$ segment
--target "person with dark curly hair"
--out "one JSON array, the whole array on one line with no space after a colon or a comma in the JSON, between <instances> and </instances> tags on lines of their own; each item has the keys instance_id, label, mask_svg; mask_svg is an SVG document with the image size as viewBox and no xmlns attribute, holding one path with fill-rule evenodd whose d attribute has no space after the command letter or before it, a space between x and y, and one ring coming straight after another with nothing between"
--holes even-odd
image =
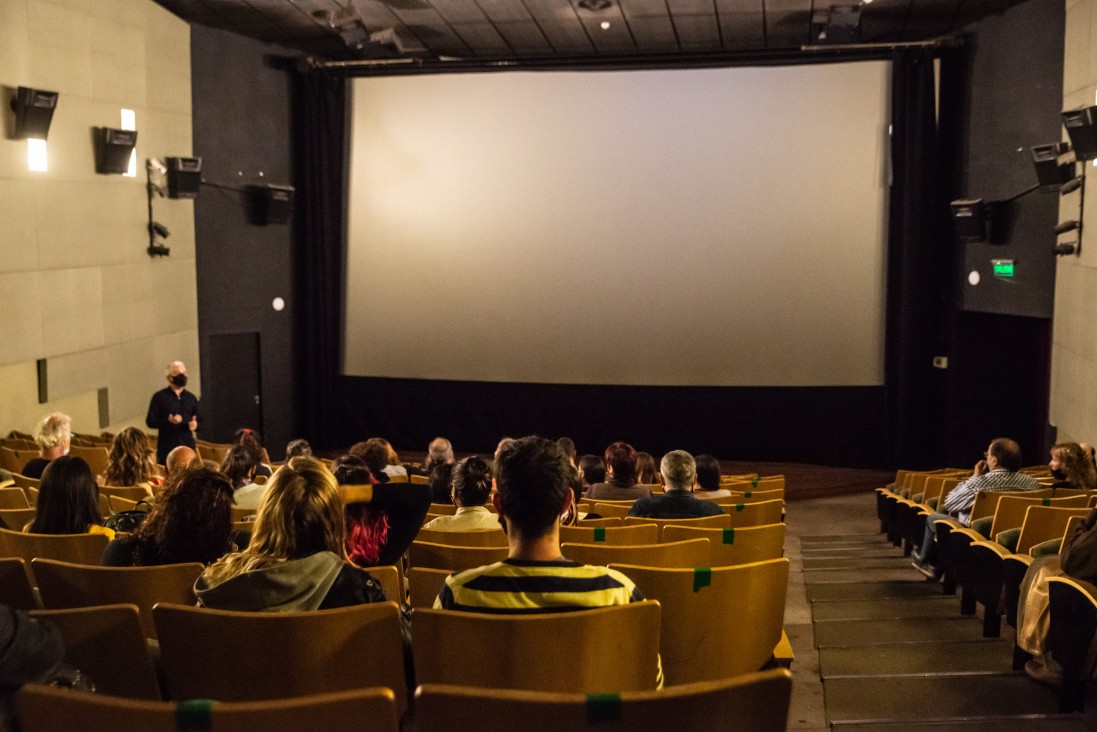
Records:
<instances>
[{"instance_id":1,"label":"person with dark curly hair","mask_svg":"<svg viewBox=\"0 0 1097 732\"><path fill-rule=\"evenodd\" d=\"M99 507L98 485L87 463L80 457L62 456L51 461L43 473L39 488L35 519L26 527L28 533L49 534L72 534L91 533L104 534L113 540L114 531L104 526Z\"/></svg>"},{"instance_id":2,"label":"person with dark curly hair","mask_svg":"<svg viewBox=\"0 0 1097 732\"><path fill-rule=\"evenodd\" d=\"M149 566L178 563L197 562L206 565L213 563L234 548L231 540L233 491L230 483L222 473L204 468L194 468L177 472L170 477L144 522L131 534L119 536L108 544L101 560L102 566Z\"/></svg>"},{"instance_id":3,"label":"person with dark curly hair","mask_svg":"<svg viewBox=\"0 0 1097 732\"><path fill-rule=\"evenodd\" d=\"M426 485L373 483L374 476L361 456L346 455L338 458L333 466L333 471L346 507L346 553L352 562L361 567L397 564L407 550L421 526L431 503L430 487Z\"/></svg>"},{"instance_id":4,"label":"person with dark curly hair","mask_svg":"<svg viewBox=\"0 0 1097 732\"><path fill-rule=\"evenodd\" d=\"M429 522L423 528L434 530L448 531L487 530L497 531L501 529L498 515L489 510L487 506L493 488L491 468L485 460L477 455L459 461L452 472L451 483L451 495L453 503L457 506L455 514L451 516L441 516Z\"/></svg>"},{"instance_id":5,"label":"person with dark curly hair","mask_svg":"<svg viewBox=\"0 0 1097 732\"><path fill-rule=\"evenodd\" d=\"M452 504L452 475L454 467L454 463L441 463L434 466L430 473L427 484L431 487L432 503L439 504Z\"/></svg>"}]
</instances>

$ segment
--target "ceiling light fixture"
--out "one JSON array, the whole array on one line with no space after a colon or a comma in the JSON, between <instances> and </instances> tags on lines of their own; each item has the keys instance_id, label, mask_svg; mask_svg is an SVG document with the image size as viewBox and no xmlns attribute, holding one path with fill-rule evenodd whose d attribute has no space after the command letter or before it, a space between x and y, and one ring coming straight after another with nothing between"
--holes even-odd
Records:
<instances>
[{"instance_id":1,"label":"ceiling light fixture","mask_svg":"<svg viewBox=\"0 0 1097 732\"><path fill-rule=\"evenodd\" d=\"M600 28L603 30L607 30L611 27L611 23L608 21L602 21L600 24Z\"/></svg>"},{"instance_id":2,"label":"ceiling light fixture","mask_svg":"<svg viewBox=\"0 0 1097 732\"><path fill-rule=\"evenodd\" d=\"M609 0L579 0L577 6L582 9L593 12L599 12L604 11L610 8L612 4Z\"/></svg>"}]
</instances>

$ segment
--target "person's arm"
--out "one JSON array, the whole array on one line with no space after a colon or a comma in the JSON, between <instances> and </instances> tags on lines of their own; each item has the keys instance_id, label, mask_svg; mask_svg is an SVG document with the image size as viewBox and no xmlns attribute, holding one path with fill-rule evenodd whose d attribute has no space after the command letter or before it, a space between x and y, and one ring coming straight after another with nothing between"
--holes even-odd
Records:
<instances>
[{"instance_id":1,"label":"person's arm","mask_svg":"<svg viewBox=\"0 0 1097 732\"><path fill-rule=\"evenodd\" d=\"M394 564L406 551L421 527L431 502L431 491L428 485L399 483L401 484L379 484L372 487L372 495L371 506L386 513L389 520L389 530L385 544L381 548L379 563L383 565Z\"/></svg>"},{"instance_id":2,"label":"person's arm","mask_svg":"<svg viewBox=\"0 0 1097 732\"><path fill-rule=\"evenodd\" d=\"M188 428L191 432L195 432L198 428L199 420L199 401L196 396L193 399L193 412L188 422Z\"/></svg>"},{"instance_id":3,"label":"person's arm","mask_svg":"<svg viewBox=\"0 0 1097 732\"><path fill-rule=\"evenodd\" d=\"M974 485L974 479L970 479L958 485L948 493L941 507L942 511L946 513L953 513L970 508L974 501L976 491Z\"/></svg>"},{"instance_id":4,"label":"person's arm","mask_svg":"<svg viewBox=\"0 0 1097 732\"><path fill-rule=\"evenodd\" d=\"M162 429L166 422L166 418L162 413L159 402L159 391L151 397L148 412L146 418L146 424L149 428L156 429Z\"/></svg>"},{"instance_id":5,"label":"person's arm","mask_svg":"<svg viewBox=\"0 0 1097 732\"><path fill-rule=\"evenodd\" d=\"M31 618L24 612L15 610L5 605L0 605L0 686L10 687L43 680L49 676L63 660L64 651L60 634L52 623Z\"/></svg>"}]
</instances>

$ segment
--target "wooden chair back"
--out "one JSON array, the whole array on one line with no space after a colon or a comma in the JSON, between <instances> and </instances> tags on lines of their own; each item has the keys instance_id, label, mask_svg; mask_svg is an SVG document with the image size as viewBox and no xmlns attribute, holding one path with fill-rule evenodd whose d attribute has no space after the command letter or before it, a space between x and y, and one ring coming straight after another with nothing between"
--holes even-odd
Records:
<instances>
[{"instance_id":1,"label":"wooden chair back","mask_svg":"<svg viewBox=\"0 0 1097 732\"><path fill-rule=\"evenodd\" d=\"M242 508L235 506L231 506L231 513L233 522L242 521L250 517L254 517L257 513L256 509Z\"/></svg>"},{"instance_id":2,"label":"wooden chair back","mask_svg":"<svg viewBox=\"0 0 1097 732\"><path fill-rule=\"evenodd\" d=\"M614 563L624 563L652 567L677 568L691 568L708 566L710 555L709 539L697 538L683 541L642 545L573 544L569 543L562 544L561 551L566 558L585 564L600 566L608 566Z\"/></svg>"},{"instance_id":3,"label":"wooden chair back","mask_svg":"<svg viewBox=\"0 0 1097 732\"><path fill-rule=\"evenodd\" d=\"M756 526L767 524L779 523L783 522L784 506L784 501L775 499L753 503L738 503L722 507L726 514L730 516L732 527Z\"/></svg>"},{"instance_id":4,"label":"wooden chair back","mask_svg":"<svg viewBox=\"0 0 1097 732\"><path fill-rule=\"evenodd\" d=\"M36 559L30 563L39 589L44 609L63 609L114 604L133 604L139 609L143 633L151 639L157 636L152 617L152 607L159 602L193 604L197 601L193 592L194 583L203 570L203 565L196 563L174 564L143 567L111 567L89 566L45 559Z\"/></svg>"},{"instance_id":5,"label":"wooden chair back","mask_svg":"<svg viewBox=\"0 0 1097 732\"><path fill-rule=\"evenodd\" d=\"M589 511L604 517L612 517L623 518L627 517L632 505L632 502L611 503L602 501L597 501L592 504Z\"/></svg>"},{"instance_id":6,"label":"wooden chair back","mask_svg":"<svg viewBox=\"0 0 1097 732\"><path fill-rule=\"evenodd\" d=\"M657 682L660 605L652 600L624 605L572 612L523 615L486 614L428 609L417 609L414 620L414 658L417 680L420 684L472 683L487 688L592 693L653 690Z\"/></svg>"},{"instance_id":7,"label":"wooden chair back","mask_svg":"<svg viewBox=\"0 0 1097 732\"><path fill-rule=\"evenodd\" d=\"M659 542L660 528L657 524L644 523L636 525L608 527L580 526L560 526L560 541L564 543L607 544L611 545L644 544L654 544Z\"/></svg>"},{"instance_id":8,"label":"wooden chair back","mask_svg":"<svg viewBox=\"0 0 1097 732\"><path fill-rule=\"evenodd\" d=\"M451 516L455 514L457 508L455 504L437 503L431 503L428 509L428 513L440 516Z\"/></svg>"},{"instance_id":9,"label":"wooden chair back","mask_svg":"<svg viewBox=\"0 0 1097 732\"><path fill-rule=\"evenodd\" d=\"M409 474L410 483L420 485L429 485L429 476L420 475L416 474Z\"/></svg>"},{"instance_id":10,"label":"wooden chair back","mask_svg":"<svg viewBox=\"0 0 1097 732\"><path fill-rule=\"evenodd\" d=\"M588 519L580 519L577 524L580 527L609 526L620 526L624 525L623 519L620 517L602 517L604 518Z\"/></svg>"},{"instance_id":11,"label":"wooden chair back","mask_svg":"<svg viewBox=\"0 0 1097 732\"><path fill-rule=\"evenodd\" d=\"M4 469L11 473L20 473L27 463L39 455L39 452L36 447L30 447L22 448L6 445L0 447L0 468Z\"/></svg>"},{"instance_id":12,"label":"wooden chair back","mask_svg":"<svg viewBox=\"0 0 1097 732\"><path fill-rule=\"evenodd\" d=\"M708 538L710 545L710 559L707 567L723 567L780 558L783 554L783 548L785 533L785 524L780 523L754 527L732 528L709 528L674 526L663 527L662 532L663 541L670 542L698 538Z\"/></svg>"},{"instance_id":13,"label":"wooden chair back","mask_svg":"<svg viewBox=\"0 0 1097 732\"><path fill-rule=\"evenodd\" d=\"M223 443L215 443L202 440L196 440L196 450L201 460L211 460L219 464L223 462L225 456L231 449L232 445Z\"/></svg>"},{"instance_id":14,"label":"wooden chair back","mask_svg":"<svg viewBox=\"0 0 1097 732\"><path fill-rule=\"evenodd\" d=\"M34 582L29 570L28 564L21 558L1 558L0 563L0 603L19 610L32 610L37 609L41 606L34 592Z\"/></svg>"},{"instance_id":15,"label":"wooden chair back","mask_svg":"<svg viewBox=\"0 0 1097 732\"><path fill-rule=\"evenodd\" d=\"M718 680L759 670L771 658L775 647L781 639L790 562L783 558L731 567L686 569L662 569L629 565L612 566L631 578L645 598L659 601L662 609L660 650L667 685Z\"/></svg>"},{"instance_id":16,"label":"wooden chair back","mask_svg":"<svg viewBox=\"0 0 1097 732\"><path fill-rule=\"evenodd\" d=\"M666 526L683 526L713 528L723 528L732 526L730 515L726 514L688 519L663 519L647 517L638 517L632 516L624 518L624 525L629 526L645 524L653 524L659 526L660 530Z\"/></svg>"},{"instance_id":17,"label":"wooden chair back","mask_svg":"<svg viewBox=\"0 0 1097 732\"><path fill-rule=\"evenodd\" d=\"M137 607L132 605L104 605L92 607L61 610L39 610L32 612L31 616L52 622L60 631L65 649L65 660L88 675L96 685L97 692L134 699L161 700L161 691L145 635L142 631Z\"/></svg>"},{"instance_id":18,"label":"wooden chair back","mask_svg":"<svg viewBox=\"0 0 1097 732\"><path fill-rule=\"evenodd\" d=\"M1046 640L1046 649L1063 669L1059 695L1059 712L1082 712L1085 703L1087 686L1097 670L1097 588L1089 582L1064 576L1053 576L1048 579L1050 622Z\"/></svg>"},{"instance_id":19,"label":"wooden chair back","mask_svg":"<svg viewBox=\"0 0 1097 732\"><path fill-rule=\"evenodd\" d=\"M86 462L94 475L99 476L104 474L109 464L109 452L108 448L101 446L79 446L74 444L70 446L69 456L74 457L80 457Z\"/></svg>"},{"instance_id":20,"label":"wooden chair back","mask_svg":"<svg viewBox=\"0 0 1097 732\"><path fill-rule=\"evenodd\" d=\"M456 571L473 568L501 561L507 557L509 550L505 547L469 547L413 541L408 551L408 564L412 567L423 567Z\"/></svg>"},{"instance_id":21,"label":"wooden chair back","mask_svg":"<svg viewBox=\"0 0 1097 732\"><path fill-rule=\"evenodd\" d=\"M17 473L12 473L12 480L16 487L22 488L26 493L27 500L32 506L36 504L37 497L40 484L40 480L28 477Z\"/></svg>"},{"instance_id":22,"label":"wooden chair back","mask_svg":"<svg viewBox=\"0 0 1097 732\"><path fill-rule=\"evenodd\" d=\"M133 510L139 510L148 511L150 508L148 504L142 503L139 505L139 501L132 500L117 496L109 496L107 499L111 513L116 513Z\"/></svg>"},{"instance_id":23,"label":"wooden chair back","mask_svg":"<svg viewBox=\"0 0 1097 732\"><path fill-rule=\"evenodd\" d=\"M1025 516L1029 507L1034 505L1061 508L1085 507L1088 501L1088 497L1084 496L1052 498L1030 496L1024 493L1017 494L1007 493L1002 495L993 516L993 521L988 538L993 540L998 533L1010 529L1020 528L1024 522Z\"/></svg>"},{"instance_id":24,"label":"wooden chair back","mask_svg":"<svg viewBox=\"0 0 1097 732\"><path fill-rule=\"evenodd\" d=\"M476 547L507 547L507 535L501 530L490 529L462 531L444 531L422 528L415 537L415 541L453 546Z\"/></svg>"},{"instance_id":25,"label":"wooden chair back","mask_svg":"<svg viewBox=\"0 0 1097 732\"><path fill-rule=\"evenodd\" d=\"M963 480L963 478L950 476L945 478L943 481L936 505L937 510L940 510L943 503L949 492L957 487Z\"/></svg>"},{"instance_id":26,"label":"wooden chair back","mask_svg":"<svg viewBox=\"0 0 1097 732\"><path fill-rule=\"evenodd\" d=\"M1045 541L1063 536L1065 528L1072 517L1084 517L1089 514L1092 509L1087 507L1079 508L1070 508L1048 507L1040 506L1028 506L1015 552L1021 554L1027 554L1033 546Z\"/></svg>"},{"instance_id":27,"label":"wooden chair back","mask_svg":"<svg viewBox=\"0 0 1097 732\"><path fill-rule=\"evenodd\" d=\"M5 527L13 531L21 531L30 522L35 518L36 512L35 508L0 509L0 521L3 521L1 528Z\"/></svg>"},{"instance_id":28,"label":"wooden chair back","mask_svg":"<svg viewBox=\"0 0 1097 732\"><path fill-rule=\"evenodd\" d=\"M722 505L738 503L755 503L763 501L776 500L783 500L785 496L785 492L783 488L779 489L757 490L746 490L739 493L732 487L732 496L724 498L713 499Z\"/></svg>"},{"instance_id":29,"label":"wooden chair back","mask_svg":"<svg viewBox=\"0 0 1097 732\"><path fill-rule=\"evenodd\" d=\"M411 566L408 572L409 596L409 604L414 608L432 608L440 590L444 584L445 580L452 572L447 569L439 569Z\"/></svg>"},{"instance_id":30,"label":"wooden chair back","mask_svg":"<svg viewBox=\"0 0 1097 732\"><path fill-rule=\"evenodd\" d=\"M400 568L393 565L362 567L382 586L387 600L401 603L405 601L404 585Z\"/></svg>"},{"instance_id":31,"label":"wooden chair back","mask_svg":"<svg viewBox=\"0 0 1097 732\"><path fill-rule=\"evenodd\" d=\"M31 507L24 491L21 487L6 487L0 489L0 509L26 509Z\"/></svg>"},{"instance_id":32,"label":"wooden chair back","mask_svg":"<svg viewBox=\"0 0 1097 732\"><path fill-rule=\"evenodd\" d=\"M169 698L176 700L214 698L225 701L257 701L376 686L392 689L395 696L398 715L402 715L408 703L399 605L395 601L308 612L235 612L159 603L152 611L158 632ZM201 653L195 653L196 639L201 639Z\"/></svg>"},{"instance_id":33,"label":"wooden chair back","mask_svg":"<svg viewBox=\"0 0 1097 732\"><path fill-rule=\"evenodd\" d=\"M78 534L58 535L32 534L0 529L0 557L20 557L28 562L36 558L55 559L79 564L98 565L108 541L107 536L100 534Z\"/></svg>"},{"instance_id":34,"label":"wooden chair back","mask_svg":"<svg viewBox=\"0 0 1097 732\"><path fill-rule=\"evenodd\" d=\"M982 491L977 493L971 511L971 521L989 516L993 516L1002 497L1009 495L1015 495L1021 492L990 492ZM1050 488L1023 492L1026 498L1051 498L1053 491Z\"/></svg>"},{"instance_id":35,"label":"wooden chair back","mask_svg":"<svg viewBox=\"0 0 1097 732\"><path fill-rule=\"evenodd\" d=\"M96 729L100 730L117 729L129 732L161 732L165 730L192 729L231 730L235 732L295 732L308 729L325 730L359 729L368 719L368 729L378 732L396 732L399 728L394 694L388 689L373 688L261 702L213 703L209 701L195 701L183 705L170 702L134 700L100 694L85 694L39 685L28 685L21 690L15 701L23 732L54 732L58 730ZM193 726L187 722L190 718L208 721L208 726Z\"/></svg>"},{"instance_id":36,"label":"wooden chair back","mask_svg":"<svg viewBox=\"0 0 1097 732\"><path fill-rule=\"evenodd\" d=\"M595 730L599 732L627 732L672 729L676 732L756 732L760 730L782 730L786 728L792 685L790 673L784 669L775 669L721 681L684 685L657 691L623 692L604 699L592 698L586 694L484 689L456 686L424 684L416 691L416 732L557 732L561 730Z\"/></svg>"},{"instance_id":37,"label":"wooden chair back","mask_svg":"<svg viewBox=\"0 0 1097 732\"><path fill-rule=\"evenodd\" d=\"M145 499L151 499L152 495L149 490L143 486L100 486L99 491L100 495L104 495L108 497L119 497L136 502Z\"/></svg>"}]
</instances>

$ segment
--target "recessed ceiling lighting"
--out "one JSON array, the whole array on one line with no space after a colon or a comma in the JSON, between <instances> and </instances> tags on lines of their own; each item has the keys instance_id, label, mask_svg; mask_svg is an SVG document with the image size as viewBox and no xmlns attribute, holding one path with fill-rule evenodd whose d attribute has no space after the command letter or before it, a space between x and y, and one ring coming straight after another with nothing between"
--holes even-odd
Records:
<instances>
[{"instance_id":1,"label":"recessed ceiling lighting","mask_svg":"<svg viewBox=\"0 0 1097 732\"><path fill-rule=\"evenodd\" d=\"M608 0L580 0L577 4L579 8L594 12L604 11L611 7L612 3Z\"/></svg>"},{"instance_id":2,"label":"recessed ceiling lighting","mask_svg":"<svg viewBox=\"0 0 1097 732\"><path fill-rule=\"evenodd\" d=\"M607 30L611 27L611 23L608 21L603 21L599 24L602 30Z\"/></svg>"}]
</instances>

